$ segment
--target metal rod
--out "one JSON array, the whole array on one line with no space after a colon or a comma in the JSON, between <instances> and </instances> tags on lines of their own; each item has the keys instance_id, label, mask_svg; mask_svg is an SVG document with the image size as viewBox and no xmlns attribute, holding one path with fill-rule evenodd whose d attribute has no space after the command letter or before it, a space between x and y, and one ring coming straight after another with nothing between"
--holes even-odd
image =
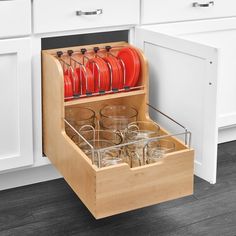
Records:
<instances>
[{"instance_id":1,"label":"metal rod","mask_svg":"<svg viewBox=\"0 0 236 236\"><path fill-rule=\"evenodd\" d=\"M181 127L187 132L188 131L186 127L181 124L174 119L162 112L156 108L149 104L146 104L154 110L158 112L167 118L175 123ZM187 144L187 137L185 134L185 144Z\"/></svg>"},{"instance_id":2,"label":"metal rod","mask_svg":"<svg viewBox=\"0 0 236 236\"><path fill-rule=\"evenodd\" d=\"M77 135L79 135L80 138L91 148L92 152L92 164L94 164L94 148L80 133L68 122L65 118L64 121Z\"/></svg>"}]
</instances>

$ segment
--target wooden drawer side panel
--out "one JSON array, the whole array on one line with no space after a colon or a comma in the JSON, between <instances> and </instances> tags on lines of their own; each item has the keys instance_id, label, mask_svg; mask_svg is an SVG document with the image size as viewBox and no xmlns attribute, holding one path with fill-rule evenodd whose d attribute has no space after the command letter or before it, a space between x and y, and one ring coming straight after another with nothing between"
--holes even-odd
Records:
<instances>
[{"instance_id":1,"label":"wooden drawer side panel","mask_svg":"<svg viewBox=\"0 0 236 236\"><path fill-rule=\"evenodd\" d=\"M119 167L98 171L97 176L97 188L96 192L97 198L96 197L97 207L97 218L100 218L139 208L190 195L193 193L193 162L194 150L186 150L170 154L158 163L132 169L123 165Z\"/></svg>"},{"instance_id":2,"label":"wooden drawer side panel","mask_svg":"<svg viewBox=\"0 0 236 236\"><path fill-rule=\"evenodd\" d=\"M58 78L61 78L61 82L63 80L60 66L52 56L48 55L43 55L43 146L44 152L59 171L74 191L80 198L90 211L94 214L95 208L95 180L96 176L95 171L89 163L89 159L84 154L66 135L64 129L64 124L63 119L64 113L62 96L58 96L58 94L62 94L62 87Z\"/></svg>"}]
</instances>

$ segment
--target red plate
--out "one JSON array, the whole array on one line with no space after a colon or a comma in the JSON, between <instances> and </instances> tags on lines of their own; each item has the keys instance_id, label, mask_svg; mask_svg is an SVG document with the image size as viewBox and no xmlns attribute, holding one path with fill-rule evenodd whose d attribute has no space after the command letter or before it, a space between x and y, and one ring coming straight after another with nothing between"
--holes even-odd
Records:
<instances>
[{"instance_id":1,"label":"red plate","mask_svg":"<svg viewBox=\"0 0 236 236\"><path fill-rule=\"evenodd\" d=\"M109 72L110 70L110 84L111 82L111 72L112 74L112 86L111 84L112 89L118 89L120 86L120 77L117 61L118 60L114 57L109 56L111 57L104 57L103 60L108 63L108 68L110 64Z\"/></svg>"},{"instance_id":2,"label":"red plate","mask_svg":"<svg viewBox=\"0 0 236 236\"><path fill-rule=\"evenodd\" d=\"M118 53L117 57L123 61L125 65L126 79L125 87L126 86L135 86L137 82L139 77L140 67L140 61L138 56L137 53L134 52L133 49L132 49L128 47L124 47L126 48L122 48Z\"/></svg>"},{"instance_id":3,"label":"red plate","mask_svg":"<svg viewBox=\"0 0 236 236\"><path fill-rule=\"evenodd\" d=\"M77 68L76 69L76 73L79 79L80 82L81 80L82 86L81 84L82 88L82 94L91 93L95 92L94 91L94 80L93 75L90 69L86 67L79 67ZM87 91L86 88L86 78L87 80Z\"/></svg>"},{"instance_id":4,"label":"red plate","mask_svg":"<svg viewBox=\"0 0 236 236\"><path fill-rule=\"evenodd\" d=\"M137 68L135 78L137 79L132 83L134 83L133 86L137 86L138 81L139 79L141 68L141 64L140 60L139 55L135 48L130 47L130 48L136 56L137 60L136 58Z\"/></svg>"},{"instance_id":5,"label":"red plate","mask_svg":"<svg viewBox=\"0 0 236 236\"><path fill-rule=\"evenodd\" d=\"M65 73L64 78L64 98L66 98L68 94L68 89L67 78L66 80L67 75Z\"/></svg>"},{"instance_id":6,"label":"red plate","mask_svg":"<svg viewBox=\"0 0 236 236\"><path fill-rule=\"evenodd\" d=\"M104 60L100 58L96 58L99 66L101 69L101 89L99 90L103 90L107 91L110 90L110 76L109 69L107 63L103 61Z\"/></svg>"},{"instance_id":7,"label":"red plate","mask_svg":"<svg viewBox=\"0 0 236 236\"><path fill-rule=\"evenodd\" d=\"M79 78L75 70L71 67L67 70L66 74L67 73L70 79L72 84L73 94L75 95L79 95L80 93L80 83Z\"/></svg>"},{"instance_id":8,"label":"red plate","mask_svg":"<svg viewBox=\"0 0 236 236\"><path fill-rule=\"evenodd\" d=\"M94 88L95 92L99 92L99 90L105 90L105 91L110 89L110 82L109 73L109 69L106 63L100 58L93 58L89 60L86 66L88 68L92 71L94 78ZM99 72L100 74L100 89L99 86ZM93 71L94 68L94 73Z\"/></svg>"},{"instance_id":9,"label":"red plate","mask_svg":"<svg viewBox=\"0 0 236 236\"><path fill-rule=\"evenodd\" d=\"M64 94L65 98L68 98L73 97L73 93L72 84L70 79L68 75L66 73L64 76Z\"/></svg>"},{"instance_id":10,"label":"red plate","mask_svg":"<svg viewBox=\"0 0 236 236\"><path fill-rule=\"evenodd\" d=\"M118 59L114 57L114 58L116 62L119 76L119 84L118 88L121 89L124 87L124 81L123 74L123 70L119 60Z\"/></svg>"}]
</instances>

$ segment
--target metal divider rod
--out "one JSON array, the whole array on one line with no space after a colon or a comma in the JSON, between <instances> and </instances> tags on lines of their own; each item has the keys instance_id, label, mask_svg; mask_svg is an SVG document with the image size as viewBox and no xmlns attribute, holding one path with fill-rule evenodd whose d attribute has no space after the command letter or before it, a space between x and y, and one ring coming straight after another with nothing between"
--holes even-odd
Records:
<instances>
[{"instance_id":1,"label":"metal divider rod","mask_svg":"<svg viewBox=\"0 0 236 236\"><path fill-rule=\"evenodd\" d=\"M158 112L167 118L181 127L186 131L184 132L188 132L187 128L178 122L174 119L162 112L156 108L149 104L146 104L154 110ZM187 144L187 135L185 135L185 144Z\"/></svg>"},{"instance_id":2,"label":"metal divider rod","mask_svg":"<svg viewBox=\"0 0 236 236\"><path fill-rule=\"evenodd\" d=\"M92 164L94 164L94 148L80 133L68 122L65 118L64 121L77 135L79 135L80 138L91 148L92 152Z\"/></svg>"}]
</instances>

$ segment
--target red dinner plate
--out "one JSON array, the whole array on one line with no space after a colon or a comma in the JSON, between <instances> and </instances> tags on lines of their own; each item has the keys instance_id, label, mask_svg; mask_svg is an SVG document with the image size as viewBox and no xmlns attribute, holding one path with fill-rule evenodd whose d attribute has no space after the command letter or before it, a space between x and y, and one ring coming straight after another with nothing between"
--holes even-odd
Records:
<instances>
[{"instance_id":1,"label":"red dinner plate","mask_svg":"<svg viewBox=\"0 0 236 236\"><path fill-rule=\"evenodd\" d=\"M118 52L117 57L123 61L125 65L125 70L126 80L124 86L135 86L137 82L139 77L140 65L139 57L138 57L137 53L134 52L133 49L129 48L130 47L127 47L123 48Z\"/></svg>"},{"instance_id":2,"label":"red dinner plate","mask_svg":"<svg viewBox=\"0 0 236 236\"><path fill-rule=\"evenodd\" d=\"M122 89L124 86L124 81L123 74L123 70L119 60L116 58L114 58L116 62L119 76L119 87L117 88Z\"/></svg>"},{"instance_id":3,"label":"red dinner plate","mask_svg":"<svg viewBox=\"0 0 236 236\"><path fill-rule=\"evenodd\" d=\"M68 75L70 79L72 84L73 94L75 95L79 95L80 93L80 83L79 78L75 70L71 67L68 70Z\"/></svg>"},{"instance_id":4,"label":"red dinner plate","mask_svg":"<svg viewBox=\"0 0 236 236\"><path fill-rule=\"evenodd\" d=\"M86 67L90 69L91 70L94 77L94 88L95 92L98 92L104 90L109 90L110 86L109 69L106 63L100 58L92 58L87 62ZM100 75L100 89L99 86L99 73Z\"/></svg>"},{"instance_id":5,"label":"red dinner plate","mask_svg":"<svg viewBox=\"0 0 236 236\"><path fill-rule=\"evenodd\" d=\"M112 83L111 85L112 89L118 89L120 86L120 76L116 58L109 56L111 57L104 57L103 59L108 65L110 73L110 83Z\"/></svg>"},{"instance_id":6,"label":"red dinner plate","mask_svg":"<svg viewBox=\"0 0 236 236\"><path fill-rule=\"evenodd\" d=\"M65 98L68 98L73 97L73 93L72 84L70 79L68 75L66 74L65 73L64 78L65 87L64 85L65 92L64 90Z\"/></svg>"},{"instance_id":7,"label":"red dinner plate","mask_svg":"<svg viewBox=\"0 0 236 236\"><path fill-rule=\"evenodd\" d=\"M133 80L133 85L131 86L137 86L138 81L139 79L141 68L141 64L140 60L139 55L135 48L130 47L130 48L133 52L135 54L136 60L137 66L136 64L137 68L135 78L134 82Z\"/></svg>"},{"instance_id":8,"label":"red dinner plate","mask_svg":"<svg viewBox=\"0 0 236 236\"><path fill-rule=\"evenodd\" d=\"M82 84L81 83L82 89L82 94L91 93L95 92L94 91L94 80L93 75L90 69L86 67L79 67L77 68L76 69L76 73L78 77ZM86 86L86 79L87 81L87 89Z\"/></svg>"},{"instance_id":9,"label":"red dinner plate","mask_svg":"<svg viewBox=\"0 0 236 236\"><path fill-rule=\"evenodd\" d=\"M68 88L66 76L68 75L64 74L64 98L66 98L68 93Z\"/></svg>"},{"instance_id":10,"label":"red dinner plate","mask_svg":"<svg viewBox=\"0 0 236 236\"><path fill-rule=\"evenodd\" d=\"M96 58L100 65L100 66L102 73L101 79L102 83L101 90L105 90L106 91L110 90L110 75L109 68L106 62L104 62L104 60L100 58Z\"/></svg>"}]
</instances>

